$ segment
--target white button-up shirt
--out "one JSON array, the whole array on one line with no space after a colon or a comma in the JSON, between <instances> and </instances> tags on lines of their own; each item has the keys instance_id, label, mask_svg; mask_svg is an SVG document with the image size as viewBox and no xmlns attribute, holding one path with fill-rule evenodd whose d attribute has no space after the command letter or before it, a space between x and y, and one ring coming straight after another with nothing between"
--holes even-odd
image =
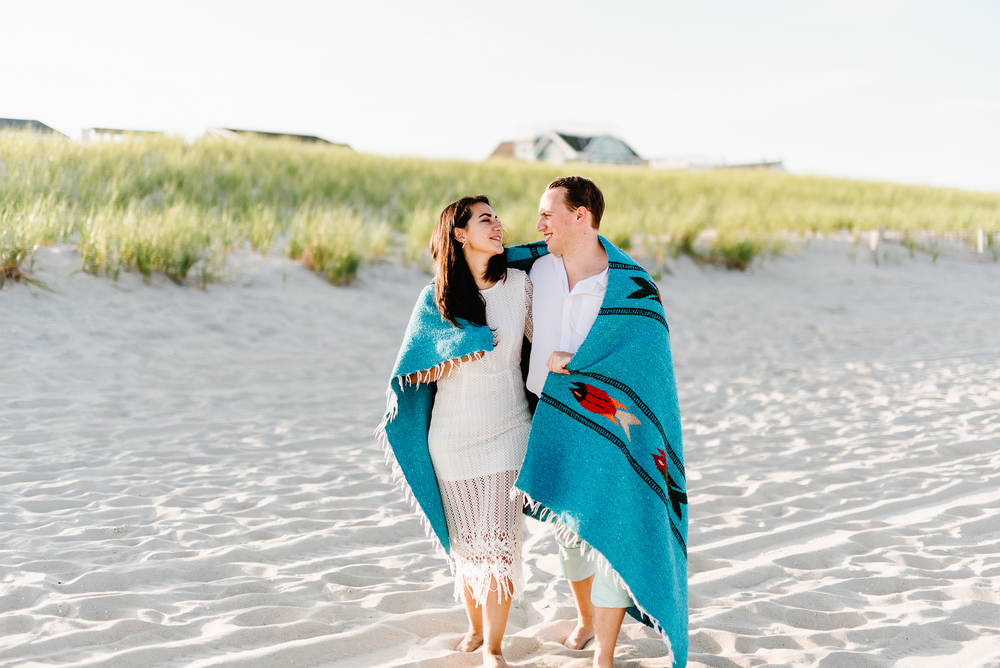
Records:
<instances>
[{"instance_id":1,"label":"white button-up shirt","mask_svg":"<svg viewBox=\"0 0 1000 668\"><path fill-rule=\"evenodd\" d=\"M596 320L606 291L608 276L608 270L579 281L570 292L566 271L560 255L548 254L538 259L533 265L529 274L533 288L532 310L533 337L526 388L539 397L548 373L547 362L553 351L576 353Z\"/></svg>"}]
</instances>

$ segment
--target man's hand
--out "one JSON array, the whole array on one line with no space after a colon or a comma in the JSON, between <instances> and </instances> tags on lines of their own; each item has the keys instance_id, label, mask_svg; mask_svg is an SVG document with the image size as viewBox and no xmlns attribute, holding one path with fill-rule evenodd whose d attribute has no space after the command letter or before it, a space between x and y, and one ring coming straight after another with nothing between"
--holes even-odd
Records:
<instances>
[{"instance_id":1,"label":"man's hand","mask_svg":"<svg viewBox=\"0 0 1000 668\"><path fill-rule=\"evenodd\" d=\"M554 373L567 374L571 373L566 368L573 356L571 353L560 351L556 351L551 354L547 364L548 370Z\"/></svg>"}]
</instances>

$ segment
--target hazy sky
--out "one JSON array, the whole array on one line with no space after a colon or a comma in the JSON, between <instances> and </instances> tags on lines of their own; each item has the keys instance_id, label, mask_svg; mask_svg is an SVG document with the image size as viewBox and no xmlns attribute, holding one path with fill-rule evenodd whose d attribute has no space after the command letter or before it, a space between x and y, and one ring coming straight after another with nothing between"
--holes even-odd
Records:
<instances>
[{"instance_id":1,"label":"hazy sky","mask_svg":"<svg viewBox=\"0 0 1000 668\"><path fill-rule=\"evenodd\" d=\"M213 126L313 134L371 153L482 160L501 141L544 127L606 129L619 134L645 158L700 155L736 162L781 158L790 172L842 176L1000 191L1000 2L593 2L313 2L180 2L0 1L0 117L37 119L77 139L84 126L163 130L193 138Z\"/></svg>"}]
</instances>

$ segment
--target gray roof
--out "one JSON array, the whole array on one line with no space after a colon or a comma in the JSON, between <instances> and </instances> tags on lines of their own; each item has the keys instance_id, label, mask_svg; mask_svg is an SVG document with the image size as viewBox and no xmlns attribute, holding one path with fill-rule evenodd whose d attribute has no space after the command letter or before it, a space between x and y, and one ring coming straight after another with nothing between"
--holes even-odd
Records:
<instances>
[{"instance_id":1,"label":"gray roof","mask_svg":"<svg viewBox=\"0 0 1000 668\"><path fill-rule=\"evenodd\" d=\"M263 131L223 128L229 132L246 135L255 135L263 137L276 139L287 138L309 143L318 143L347 148L351 148L346 144L334 143L320 137L312 135L305 135L286 133L280 133Z\"/></svg>"},{"instance_id":2,"label":"gray roof","mask_svg":"<svg viewBox=\"0 0 1000 668\"><path fill-rule=\"evenodd\" d=\"M578 151L584 151L587 145L594 137L584 137L564 134L562 133L555 133L575 150Z\"/></svg>"},{"instance_id":3,"label":"gray roof","mask_svg":"<svg viewBox=\"0 0 1000 668\"><path fill-rule=\"evenodd\" d=\"M15 132L22 132L40 134L53 134L65 137L67 136L36 120L10 119L0 118L0 131Z\"/></svg>"},{"instance_id":4,"label":"gray roof","mask_svg":"<svg viewBox=\"0 0 1000 668\"><path fill-rule=\"evenodd\" d=\"M614 162L628 164L636 164L644 161L634 149L621 139L612 135L578 136L555 132L557 136L579 154L587 156L589 160L597 162ZM624 149L625 153L618 158L598 155L606 151L607 139ZM547 135L541 135L536 141L536 146L540 145Z\"/></svg>"}]
</instances>

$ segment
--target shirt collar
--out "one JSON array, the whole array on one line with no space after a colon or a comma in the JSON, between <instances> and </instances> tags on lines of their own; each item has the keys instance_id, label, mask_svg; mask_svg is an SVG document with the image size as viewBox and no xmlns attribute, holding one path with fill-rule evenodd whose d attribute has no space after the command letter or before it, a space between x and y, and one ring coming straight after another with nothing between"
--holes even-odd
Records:
<instances>
[{"instance_id":1,"label":"shirt collar","mask_svg":"<svg viewBox=\"0 0 1000 668\"><path fill-rule=\"evenodd\" d=\"M561 255L553 254L553 258L558 266L560 278L565 293L572 295L595 294L602 293L606 290L608 278L609 269L607 268L600 273L589 277L578 282L572 292L568 291L568 281L564 264Z\"/></svg>"}]
</instances>

